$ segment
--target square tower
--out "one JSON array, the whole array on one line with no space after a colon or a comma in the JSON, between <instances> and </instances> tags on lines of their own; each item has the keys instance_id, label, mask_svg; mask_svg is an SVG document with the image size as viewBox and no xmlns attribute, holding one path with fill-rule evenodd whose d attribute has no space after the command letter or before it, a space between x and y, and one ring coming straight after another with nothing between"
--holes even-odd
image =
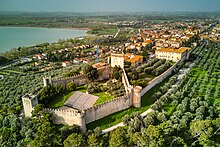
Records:
<instances>
[{"instance_id":1,"label":"square tower","mask_svg":"<svg viewBox=\"0 0 220 147\"><path fill-rule=\"evenodd\" d=\"M124 68L124 54L111 54L111 67L120 66L118 67Z\"/></svg>"}]
</instances>

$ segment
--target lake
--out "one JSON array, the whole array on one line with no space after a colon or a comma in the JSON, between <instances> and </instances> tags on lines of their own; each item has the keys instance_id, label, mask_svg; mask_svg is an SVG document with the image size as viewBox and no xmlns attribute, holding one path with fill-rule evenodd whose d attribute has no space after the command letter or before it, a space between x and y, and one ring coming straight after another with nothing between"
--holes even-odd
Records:
<instances>
[{"instance_id":1,"label":"lake","mask_svg":"<svg viewBox=\"0 0 220 147\"><path fill-rule=\"evenodd\" d=\"M16 48L20 46L30 46L35 45L46 42L54 42L59 40L60 39L66 39L73 38L86 35L87 30L78 30L68 29L48 28L42 28L22 27L0 27L0 52L8 51L9 50L13 48Z\"/></svg>"}]
</instances>

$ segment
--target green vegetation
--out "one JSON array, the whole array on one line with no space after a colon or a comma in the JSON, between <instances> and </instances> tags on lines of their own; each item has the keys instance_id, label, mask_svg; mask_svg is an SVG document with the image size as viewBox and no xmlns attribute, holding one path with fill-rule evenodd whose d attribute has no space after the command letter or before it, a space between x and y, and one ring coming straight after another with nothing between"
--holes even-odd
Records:
<instances>
[{"instance_id":1,"label":"green vegetation","mask_svg":"<svg viewBox=\"0 0 220 147\"><path fill-rule=\"evenodd\" d=\"M108 94L105 93L107 92L100 92L98 93L93 93L91 94L99 97L99 98L95 103L94 105L97 105L108 101L114 99L114 96L112 96Z\"/></svg>"},{"instance_id":2,"label":"green vegetation","mask_svg":"<svg viewBox=\"0 0 220 147\"><path fill-rule=\"evenodd\" d=\"M24 75L17 72L4 71L0 71L4 73L4 79L0 80L0 144L7 147L22 146L83 146L125 147L130 146L219 146L220 142L220 120L219 116L220 108L220 47L220 43L209 43L209 44L192 52L195 62L195 66L182 80L178 80L175 75L150 90L142 99L142 108L131 108L121 112L118 112L88 125L89 131L85 134L80 133L78 126L60 126L54 125L51 119L51 115L45 112L42 105L36 105L32 118L25 118L21 116L22 112L22 106L21 97L27 93L36 94L43 88L42 81L43 76L62 77L67 73L73 70L68 68L56 69L49 71L42 71L42 73L30 72ZM114 17L108 16L104 17L100 16L96 17L71 17L64 18L59 15L49 13L46 20L41 14L38 16L34 13L28 16L24 12L24 16L18 15L12 15L14 22L8 21L10 24L3 20L9 18L0 16L0 25L23 26L62 27L77 26L81 27L92 26L87 22L97 20L104 22L108 22L111 18L113 22L131 20L137 20L141 19L140 24L134 24L128 27L141 28L143 22L147 20L145 24L152 23L148 20L155 19L173 19L190 18L187 16L172 16L168 17L160 16L153 17L149 16L144 17L140 15L136 15L132 17L119 15ZM50 53L58 49L75 46L77 44L83 44L78 40L69 40L50 44L47 43L32 47L26 48L24 47L13 50L4 54L5 59L0 56L0 62L4 64L6 60L13 60L23 56L45 52ZM130 34L125 32L119 34L119 37L103 41L99 44L105 45L105 43L109 45L120 45L123 41L127 41ZM111 132L101 136L101 130L98 126L105 128L126 120L127 127L122 128L118 128ZM123 87L110 82L110 90L106 92L115 96L123 93L119 87ZM49 55L51 61L62 61L67 59L71 59L72 56L65 57L65 54ZM59 105L65 101L72 92L66 93L65 96L58 98L53 102ZM155 110L143 118L138 114L150 108ZM139 76L135 71L130 71L129 77L132 81ZM87 87L83 86L76 89L83 92L87 91ZM70 53L82 56L80 49ZM104 96L103 90L99 92L100 96ZM175 82L177 86L169 90ZM25 20L33 20L36 22L25 22ZM76 74L77 73L72 72L66 76ZM20 70L10 68L9 70L16 71ZM48 19L51 22L43 22ZM57 93L61 93L57 87ZM185 45L191 45L190 42ZM49 65L49 62L44 63ZM59 17L61 19L54 19Z\"/></svg>"},{"instance_id":3,"label":"green vegetation","mask_svg":"<svg viewBox=\"0 0 220 147\"><path fill-rule=\"evenodd\" d=\"M66 91L63 93L61 94L63 95L54 96L56 97L52 99L54 100L50 100L48 103L48 107L50 108L54 108L52 109L58 108L64 105L64 104L72 94L76 91L84 92L85 93L87 89L85 85L84 86L80 86L76 87L75 91Z\"/></svg>"},{"instance_id":4,"label":"green vegetation","mask_svg":"<svg viewBox=\"0 0 220 147\"><path fill-rule=\"evenodd\" d=\"M142 65L137 68L137 72L140 74L146 74L150 75L157 76L161 74L169 68L171 67L172 63L171 61L167 61L164 59L158 59L156 58L152 60L147 63Z\"/></svg>"},{"instance_id":5,"label":"green vegetation","mask_svg":"<svg viewBox=\"0 0 220 147\"><path fill-rule=\"evenodd\" d=\"M22 74L23 72L18 71L14 70L3 70L3 73L5 71L6 72L18 74Z\"/></svg>"},{"instance_id":6,"label":"green vegetation","mask_svg":"<svg viewBox=\"0 0 220 147\"><path fill-rule=\"evenodd\" d=\"M164 107L165 112L166 111L168 115L172 114L173 110L174 112L175 106L173 106L169 104L165 106Z\"/></svg>"},{"instance_id":7,"label":"green vegetation","mask_svg":"<svg viewBox=\"0 0 220 147\"><path fill-rule=\"evenodd\" d=\"M192 54L196 55L195 65L181 80L177 80L177 76L173 76L163 85L159 88L155 90L150 97L158 99L151 107L154 111L148 114L143 118L136 112L129 116L127 114L124 118L123 121L127 126L123 128L118 128L109 134L102 136L96 136L101 140L109 139L108 145L133 146L200 146L219 146L220 129L220 110L220 104L215 102L219 100L220 94L219 81L220 69L220 44L214 43L210 43L205 49L197 48ZM178 84L170 90L170 88L174 83ZM106 118L105 123L112 120ZM185 64L185 67L188 68L189 64ZM132 109L127 109L132 111Z\"/></svg>"},{"instance_id":8,"label":"green vegetation","mask_svg":"<svg viewBox=\"0 0 220 147\"><path fill-rule=\"evenodd\" d=\"M82 70L84 74L89 80L93 81L98 78L98 70L97 69L92 67L92 65L88 64L86 64L83 68Z\"/></svg>"},{"instance_id":9,"label":"green vegetation","mask_svg":"<svg viewBox=\"0 0 220 147\"><path fill-rule=\"evenodd\" d=\"M10 75L10 73L6 72L0 71L0 74L5 75Z\"/></svg>"},{"instance_id":10,"label":"green vegetation","mask_svg":"<svg viewBox=\"0 0 220 147\"><path fill-rule=\"evenodd\" d=\"M86 32L90 34L103 35L115 35L117 32L118 31L116 27L107 26L103 27L102 25L102 27L98 26L99 27L92 27L90 31Z\"/></svg>"},{"instance_id":11,"label":"green vegetation","mask_svg":"<svg viewBox=\"0 0 220 147\"><path fill-rule=\"evenodd\" d=\"M48 107L54 109L58 108L64 105L64 104L68 99L74 92L75 91L66 91L68 92L64 92L63 95L58 96L52 100L48 103Z\"/></svg>"},{"instance_id":12,"label":"green vegetation","mask_svg":"<svg viewBox=\"0 0 220 147\"><path fill-rule=\"evenodd\" d=\"M168 80L164 80L164 81L158 84L146 93L142 98L142 107L140 108L136 108L132 107L128 109L118 112L117 112L99 120L93 122L88 124L87 127L89 129L93 129L97 127L100 127L101 129L105 129L123 121L123 115L124 117L127 113L129 115L135 112L137 112L141 113L147 110L152 105L155 100L155 99L152 98L152 95L160 89L160 87L164 85L167 81Z\"/></svg>"}]
</instances>

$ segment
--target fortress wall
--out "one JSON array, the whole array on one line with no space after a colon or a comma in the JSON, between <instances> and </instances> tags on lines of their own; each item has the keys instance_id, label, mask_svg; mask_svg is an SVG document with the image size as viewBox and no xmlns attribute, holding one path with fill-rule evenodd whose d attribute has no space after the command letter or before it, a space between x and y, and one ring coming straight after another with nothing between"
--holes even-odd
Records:
<instances>
[{"instance_id":1,"label":"fortress wall","mask_svg":"<svg viewBox=\"0 0 220 147\"><path fill-rule=\"evenodd\" d=\"M125 96L119 97L115 99L109 101L93 107L89 108L85 110L85 120L86 124L87 124L96 120L100 119L109 115L116 112L129 108L131 105L132 107L132 93L129 94Z\"/></svg>"},{"instance_id":2,"label":"fortress wall","mask_svg":"<svg viewBox=\"0 0 220 147\"><path fill-rule=\"evenodd\" d=\"M72 81L78 86L80 86L86 84L88 81L88 79L82 74L78 75L72 77L64 78L53 80L52 81L52 85L62 85L60 86L65 87L66 85L67 84Z\"/></svg>"},{"instance_id":3,"label":"fortress wall","mask_svg":"<svg viewBox=\"0 0 220 147\"><path fill-rule=\"evenodd\" d=\"M80 118L81 118L81 113L77 111L72 110L68 110L56 109L45 108L45 111L52 114L52 119L55 124L73 125L74 124L81 126L82 126Z\"/></svg>"},{"instance_id":4,"label":"fortress wall","mask_svg":"<svg viewBox=\"0 0 220 147\"><path fill-rule=\"evenodd\" d=\"M65 87L66 85L67 84L72 81L78 86L84 85L88 83L88 79L85 75L81 74L71 77L65 78L56 79L52 79L52 85L62 85L60 86ZM112 72L111 67L100 67L102 68L98 68L98 75L99 73L98 81L105 80L111 78Z\"/></svg>"},{"instance_id":5,"label":"fortress wall","mask_svg":"<svg viewBox=\"0 0 220 147\"><path fill-rule=\"evenodd\" d=\"M130 91L129 87L131 87L131 86L128 79L125 71L123 67L122 71L123 69L122 76L122 82L124 85L126 93L129 93Z\"/></svg>"},{"instance_id":6,"label":"fortress wall","mask_svg":"<svg viewBox=\"0 0 220 147\"><path fill-rule=\"evenodd\" d=\"M143 89L141 93L141 97L148 91L156 85L160 83L161 82L170 75L171 75L173 70L176 68L177 64L181 62L182 61L179 61L172 66L166 71L162 74L158 76L148 83L148 85L144 88Z\"/></svg>"}]
</instances>

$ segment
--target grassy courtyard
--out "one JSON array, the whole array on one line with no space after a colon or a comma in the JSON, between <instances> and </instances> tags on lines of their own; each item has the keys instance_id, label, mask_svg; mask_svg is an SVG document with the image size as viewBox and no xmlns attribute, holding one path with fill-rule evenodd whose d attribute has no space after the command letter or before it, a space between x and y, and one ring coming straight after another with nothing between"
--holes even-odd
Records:
<instances>
[{"instance_id":1,"label":"grassy courtyard","mask_svg":"<svg viewBox=\"0 0 220 147\"><path fill-rule=\"evenodd\" d=\"M108 101L114 99L114 97L110 95L105 93L106 92L101 92L97 93L93 93L91 94L99 97L99 98L95 103L94 105L97 105Z\"/></svg>"},{"instance_id":2,"label":"grassy courtyard","mask_svg":"<svg viewBox=\"0 0 220 147\"><path fill-rule=\"evenodd\" d=\"M133 112L137 112L141 113L145 111L150 108L151 104L153 104L155 100L151 98L152 95L159 90L159 88L165 84L168 80L169 79L167 79L162 82L158 84L155 86L145 94L142 98L142 106L143 107L139 108L132 107L122 111L118 112L115 113L101 119L88 124L87 127L87 129L93 129L97 127L100 127L101 129L105 129L112 126L117 124L123 121L123 117L127 114L129 115L133 113Z\"/></svg>"},{"instance_id":3,"label":"grassy courtyard","mask_svg":"<svg viewBox=\"0 0 220 147\"><path fill-rule=\"evenodd\" d=\"M79 91L85 93L86 93L87 89L87 86L85 85L81 86L78 86L75 91L70 91L72 92L68 91L64 92L63 95L58 96L54 99L52 100L54 101L50 101L49 105L48 103L49 108L51 108L55 109L60 107L64 105L64 104L68 99L71 95L73 95L74 92ZM99 98L95 103L94 105L97 105L108 101L112 99L114 99L114 97L110 95L105 93L106 92L99 92L97 93L91 93L91 94L99 97Z\"/></svg>"},{"instance_id":4,"label":"grassy courtyard","mask_svg":"<svg viewBox=\"0 0 220 147\"><path fill-rule=\"evenodd\" d=\"M51 108L55 109L60 107L64 105L64 104L72 94L76 91L85 92L86 92L87 89L85 85L83 86L81 86L77 87L75 91L71 91L72 92L67 91L62 94L64 95L58 96L52 101L48 104L49 108Z\"/></svg>"}]
</instances>

